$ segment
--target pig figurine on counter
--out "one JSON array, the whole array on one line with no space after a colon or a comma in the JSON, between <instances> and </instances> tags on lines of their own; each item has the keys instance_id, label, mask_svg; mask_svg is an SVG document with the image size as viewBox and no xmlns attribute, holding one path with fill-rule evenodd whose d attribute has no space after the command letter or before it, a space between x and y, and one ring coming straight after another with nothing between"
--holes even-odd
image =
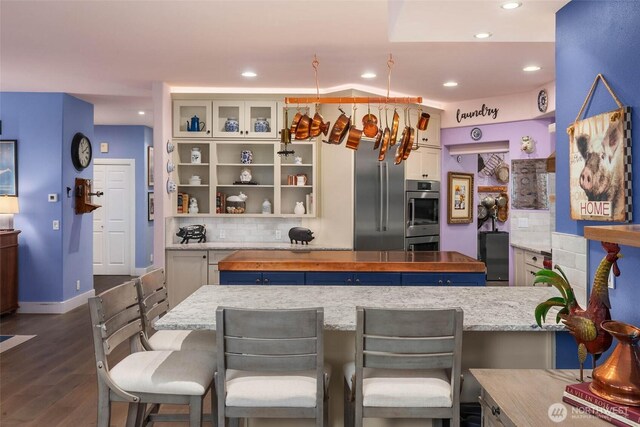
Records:
<instances>
[{"instance_id":1,"label":"pig figurine on counter","mask_svg":"<svg viewBox=\"0 0 640 427\"><path fill-rule=\"evenodd\" d=\"M306 228L298 227L294 227L289 230L288 235L292 244L293 244L295 240L296 245L299 242L304 245L306 243L308 246L308 242L314 239L312 231Z\"/></svg>"},{"instance_id":2,"label":"pig figurine on counter","mask_svg":"<svg viewBox=\"0 0 640 427\"><path fill-rule=\"evenodd\" d=\"M618 120L611 123L605 133L601 143L590 140L590 135L579 135L576 139L578 150L586 162L579 178L580 187L584 190L588 201L606 201L611 202L611 213L613 218L623 218L625 209L624 198L624 169L623 165L624 157L622 152L623 138L622 121Z\"/></svg>"},{"instance_id":3,"label":"pig figurine on counter","mask_svg":"<svg viewBox=\"0 0 640 427\"><path fill-rule=\"evenodd\" d=\"M180 227L178 232L176 234L177 236L182 238L181 244L186 243L188 244L190 239L198 239L198 243L206 242L206 229L204 225L191 225L184 227Z\"/></svg>"}]
</instances>

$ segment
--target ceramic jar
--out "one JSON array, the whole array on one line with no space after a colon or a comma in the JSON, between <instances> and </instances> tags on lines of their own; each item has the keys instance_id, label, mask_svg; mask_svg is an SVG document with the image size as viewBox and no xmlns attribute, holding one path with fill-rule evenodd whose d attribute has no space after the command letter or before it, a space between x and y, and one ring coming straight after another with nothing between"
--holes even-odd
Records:
<instances>
[{"instance_id":1,"label":"ceramic jar","mask_svg":"<svg viewBox=\"0 0 640 427\"><path fill-rule=\"evenodd\" d=\"M244 164L251 164L253 160L253 154L251 150L243 150L241 153L241 163Z\"/></svg>"},{"instance_id":2,"label":"ceramic jar","mask_svg":"<svg viewBox=\"0 0 640 427\"><path fill-rule=\"evenodd\" d=\"M201 180L200 176L194 175L190 177L189 182L190 185L201 185Z\"/></svg>"},{"instance_id":3,"label":"ceramic jar","mask_svg":"<svg viewBox=\"0 0 640 427\"><path fill-rule=\"evenodd\" d=\"M305 214L305 210L304 203L302 202L296 202L296 205L294 209L294 213L297 215L301 215Z\"/></svg>"},{"instance_id":4,"label":"ceramic jar","mask_svg":"<svg viewBox=\"0 0 640 427\"><path fill-rule=\"evenodd\" d=\"M269 200L267 199L265 199L262 205L262 214L271 214L271 206L272 206Z\"/></svg>"},{"instance_id":5,"label":"ceramic jar","mask_svg":"<svg viewBox=\"0 0 640 427\"><path fill-rule=\"evenodd\" d=\"M254 131L257 132L269 132L270 128L269 123L266 118L257 118L255 123L254 126Z\"/></svg>"},{"instance_id":6,"label":"ceramic jar","mask_svg":"<svg viewBox=\"0 0 640 427\"><path fill-rule=\"evenodd\" d=\"M227 132L238 132L239 130L239 124L238 119L231 117L226 119L224 126L224 131Z\"/></svg>"},{"instance_id":7,"label":"ceramic jar","mask_svg":"<svg viewBox=\"0 0 640 427\"><path fill-rule=\"evenodd\" d=\"M248 168L243 168L241 171L240 178L240 182L245 183L250 183L252 179L252 177L251 170Z\"/></svg>"},{"instance_id":8,"label":"ceramic jar","mask_svg":"<svg viewBox=\"0 0 640 427\"><path fill-rule=\"evenodd\" d=\"M198 147L193 147L191 150L191 163L197 163L197 164L201 163L201 155L200 148Z\"/></svg>"}]
</instances>

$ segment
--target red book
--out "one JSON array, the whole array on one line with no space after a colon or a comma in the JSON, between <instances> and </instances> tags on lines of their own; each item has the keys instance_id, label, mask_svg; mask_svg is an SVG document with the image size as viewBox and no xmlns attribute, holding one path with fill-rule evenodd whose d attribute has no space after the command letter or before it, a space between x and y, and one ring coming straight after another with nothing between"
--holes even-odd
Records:
<instances>
[{"instance_id":1,"label":"red book","mask_svg":"<svg viewBox=\"0 0 640 427\"><path fill-rule=\"evenodd\" d=\"M589 388L589 382L567 385L564 392L563 401L573 406L585 409L584 413L597 416L617 426L630 427L640 427L640 407L623 405L606 400L594 394Z\"/></svg>"}]
</instances>

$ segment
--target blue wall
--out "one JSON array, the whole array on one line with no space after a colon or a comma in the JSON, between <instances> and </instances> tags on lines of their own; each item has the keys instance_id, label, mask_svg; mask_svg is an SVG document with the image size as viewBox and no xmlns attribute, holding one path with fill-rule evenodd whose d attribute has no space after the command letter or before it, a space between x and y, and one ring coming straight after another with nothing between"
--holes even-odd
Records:
<instances>
[{"instance_id":1,"label":"blue wall","mask_svg":"<svg viewBox=\"0 0 640 427\"><path fill-rule=\"evenodd\" d=\"M557 205L556 227L559 232L582 235L584 225L600 225L605 223L571 220L569 212L569 140L565 130L574 120L596 75L602 73L623 104L632 106L633 173L633 199L634 223L640 223L640 103L640 82L638 71L640 67L640 2L626 1L571 1L556 14L556 81L557 99L556 103L557 143ZM615 290L611 290L612 318L640 326L640 287L637 282L640 275L640 249L621 245L621 252L625 257L618 262L622 273L617 280ZM604 86L600 83L584 116L591 116L615 109L616 105ZM589 282L593 281L593 275L604 254L599 242L589 242Z\"/></svg>"},{"instance_id":2,"label":"blue wall","mask_svg":"<svg viewBox=\"0 0 640 427\"><path fill-rule=\"evenodd\" d=\"M75 176L91 177L93 172L91 166L80 174L73 168L70 156L71 139L76 132L82 132L93 139L93 106L68 95L56 93L18 93L2 92L0 96L0 119L2 123L2 139L18 139L18 169L20 214L15 216L15 227L21 230L19 253L19 301L42 302L62 301L92 289L93 283L91 272L92 254L92 214L75 216L73 197L67 199L65 186L73 187ZM51 193L58 193L59 203L50 203L46 197ZM52 220L60 220L60 230L52 230ZM77 292L75 286L76 280L81 280L81 290Z\"/></svg>"},{"instance_id":3,"label":"blue wall","mask_svg":"<svg viewBox=\"0 0 640 427\"><path fill-rule=\"evenodd\" d=\"M153 191L153 187L147 187L147 147L153 144L152 129L145 126L112 126L98 125L94 127L95 135L95 151L94 158L135 159L135 187L136 207L135 219L136 235L135 260L136 268L144 268L151 265L150 256L153 252L153 221L148 221L147 208L147 191ZM109 142L109 153L99 153L99 146L101 142Z\"/></svg>"}]
</instances>

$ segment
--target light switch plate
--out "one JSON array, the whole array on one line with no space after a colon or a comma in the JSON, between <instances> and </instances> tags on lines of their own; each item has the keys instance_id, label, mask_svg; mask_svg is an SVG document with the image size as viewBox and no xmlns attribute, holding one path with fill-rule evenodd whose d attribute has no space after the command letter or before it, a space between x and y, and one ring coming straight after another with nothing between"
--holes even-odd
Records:
<instances>
[{"instance_id":1,"label":"light switch plate","mask_svg":"<svg viewBox=\"0 0 640 427\"><path fill-rule=\"evenodd\" d=\"M52 223L52 229L55 230L59 230L60 226L59 221L57 220L53 220Z\"/></svg>"},{"instance_id":2,"label":"light switch plate","mask_svg":"<svg viewBox=\"0 0 640 427\"><path fill-rule=\"evenodd\" d=\"M104 142L100 143L100 152L103 153L108 153L109 148L109 144L107 142Z\"/></svg>"}]
</instances>

